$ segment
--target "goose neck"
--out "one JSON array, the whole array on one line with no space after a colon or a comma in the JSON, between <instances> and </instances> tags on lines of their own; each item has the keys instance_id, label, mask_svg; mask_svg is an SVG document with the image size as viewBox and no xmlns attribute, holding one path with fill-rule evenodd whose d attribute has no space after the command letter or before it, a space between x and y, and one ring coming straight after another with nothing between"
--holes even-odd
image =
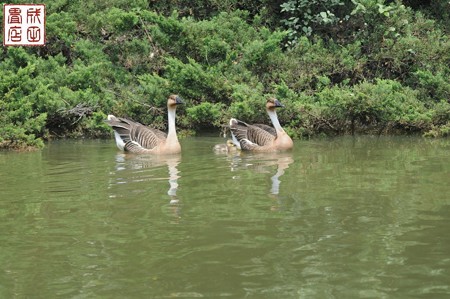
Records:
<instances>
[{"instance_id":1,"label":"goose neck","mask_svg":"<svg viewBox=\"0 0 450 299\"><path fill-rule=\"evenodd\" d=\"M276 111L275 110L267 109L267 112L270 118L273 125L277 132L279 132L283 131L283 130L279 122Z\"/></svg>"},{"instance_id":2,"label":"goose neck","mask_svg":"<svg viewBox=\"0 0 450 299\"><path fill-rule=\"evenodd\" d=\"M169 108L168 111L168 137L174 135L176 139L175 117L176 119L176 110L172 108Z\"/></svg>"}]
</instances>

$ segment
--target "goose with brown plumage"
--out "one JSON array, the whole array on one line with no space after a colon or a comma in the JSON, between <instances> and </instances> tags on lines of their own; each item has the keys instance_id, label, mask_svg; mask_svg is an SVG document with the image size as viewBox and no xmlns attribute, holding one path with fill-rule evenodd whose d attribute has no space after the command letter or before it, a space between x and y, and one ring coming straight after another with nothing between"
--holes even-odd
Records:
<instances>
[{"instance_id":1,"label":"goose with brown plumage","mask_svg":"<svg viewBox=\"0 0 450 299\"><path fill-rule=\"evenodd\" d=\"M262 124L255 124L251 125L239 120L232 118L230 121L230 128L233 142L237 148L247 151L267 152L288 150L293 148L293 141L283 129L279 123L276 111L277 108L284 107L276 98L269 98L266 103L266 110L274 127Z\"/></svg>"},{"instance_id":2,"label":"goose with brown plumage","mask_svg":"<svg viewBox=\"0 0 450 299\"><path fill-rule=\"evenodd\" d=\"M182 104L183 100L177 95L170 95L167 101L168 115L168 130L167 134L157 129L148 127L128 119L116 117L113 115L108 115L106 122L109 125L113 128L117 147L126 152L141 154L176 154L181 152L181 147L177 137L175 125L176 109L177 105Z\"/></svg>"}]
</instances>

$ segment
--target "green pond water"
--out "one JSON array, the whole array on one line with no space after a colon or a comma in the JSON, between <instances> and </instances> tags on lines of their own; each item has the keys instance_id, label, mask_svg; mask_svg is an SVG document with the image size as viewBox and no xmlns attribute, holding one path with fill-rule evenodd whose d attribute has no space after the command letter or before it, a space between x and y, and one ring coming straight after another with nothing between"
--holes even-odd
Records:
<instances>
[{"instance_id":1,"label":"green pond water","mask_svg":"<svg viewBox=\"0 0 450 299\"><path fill-rule=\"evenodd\" d=\"M212 147L225 139L213 137L196 137L181 140L183 151L181 156L161 157L126 155L117 150L113 140L56 141L48 143L42 151L25 153L0 152L0 298L450 298L450 140L428 140L417 137L347 137L319 140L296 141L294 150L288 153L256 155L231 155L214 153Z\"/></svg>"}]
</instances>

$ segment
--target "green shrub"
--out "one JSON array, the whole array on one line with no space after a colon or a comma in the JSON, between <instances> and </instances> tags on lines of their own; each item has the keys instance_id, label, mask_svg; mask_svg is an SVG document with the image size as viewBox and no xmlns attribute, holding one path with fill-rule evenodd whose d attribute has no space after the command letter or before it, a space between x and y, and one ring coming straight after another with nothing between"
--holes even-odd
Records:
<instances>
[{"instance_id":1,"label":"green shrub","mask_svg":"<svg viewBox=\"0 0 450 299\"><path fill-rule=\"evenodd\" d=\"M351 88L337 88L325 89L317 95L318 104L327 108L323 113L325 118L332 120L337 128L344 132L348 131L352 132L364 130L373 130L377 131L384 130L391 130L399 127L403 128L407 131L418 131L426 129L432 120L429 113L422 103L417 97L418 93L394 81L388 80L377 80L376 84L364 82Z\"/></svg>"},{"instance_id":2,"label":"green shrub","mask_svg":"<svg viewBox=\"0 0 450 299\"><path fill-rule=\"evenodd\" d=\"M443 73L439 72L435 74L428 70L419 70L414 73L415 85L421 92L424 98L422 99L425 101L429 99L433 102L437 102L450 99L450 82L448 79L448 75L444 75Z\"/></svg>"},{"instance_id":3,"label":"green shrub","mask_svg":"<svg viewBox=\"0 0 450 299\"><path fill-rule=\"evenodd\" d=\"M187 64L175 58L167 58L167 63L165 75L170 82L171 89L175 91L183 91L183 95L196 101L201 101L208 100L212 102L216 102L224 100L226 98L229 87L226 83L225 85L226 79L219 73L215 72L214 68L206 68L189 57Z\"/></svg>"},{"instance_id":4,"label":"green shrub","mask_svg":"<svg viewBox=\"0 0 450 299\"><path fill-rule=\"evenodd\" d=\"M109 27L104 28L108 31L115 32L115 33L120 32L131 30L137 25L139 20L137 15L133 12L128 12L118 8L114 7L107 12L105 22Z\"/></svg>"},{"instance_id":5,"label":"green shrub","mask_svg":"<svg viewBox=\"0 0 450 299\"><path fill-rule=\"evenodd\" d=\"M314 0L310 1L302 0L298 1L294 0L290 0L280 4L281 12L285 14L282 22L290 31L289 45L293 45L299 36L303 35L310 36L314 33L319 32L327 27L334 26L340 21L347 20L350 18L349 1L337 0Z\"/></svg>"},{"instance_id":6,"label":"green shrub","mask_svg":"<svg viewBox=\"0 0 450 299\"><path fill-rule=\"evenodd\" d=\"M186 116L189 123L192 128L199 129L204 128L219 127L223 124L224 119L222 119L224 105L220 103L203 102L191 107L186 108Z\"/></svg>"},{"instance_id":7,"label":"green shrub","mask_svg":"<svg viewBox=\"0 0 450 299\"><path fill-rule=\"evenodd\" d=\"M177 124L182 131L225 126L231 116L249 122L269 123L264 106L267 95L275 95L287 106L278 112L281 123L292 137L354 133L420 132L430 136L448 136L450 86L448 79L450 72L450 40L444 19L448 12L438 10L449 6L441 2L414 6L411 2L373 0L261 1L192 1L188 9L184 1L150 2L142 0L80 1L47 1L47 44L43 47L9 47L0 52L0 141L3 147L40 146L44 138L87 135L99 136L110 132L100 120L110 113L130 118L163 129L167 126L166 100L169 94L178 93L187 103L177 114Z\"/></svg>"}]
</instances>

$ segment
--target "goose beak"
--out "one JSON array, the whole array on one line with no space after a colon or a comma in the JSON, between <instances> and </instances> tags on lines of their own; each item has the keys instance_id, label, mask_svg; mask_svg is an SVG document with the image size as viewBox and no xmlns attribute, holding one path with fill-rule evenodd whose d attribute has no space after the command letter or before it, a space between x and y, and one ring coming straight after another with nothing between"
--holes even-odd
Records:
<instances>
[{"instance_id":1,"label":"goose beak","mask_svg":"<svg viewBox=\"0 0 450 299\"><path fill-rule=\"evenodd\" d=\"M179 104L184 104L184 102L182 98L178 96L176 98L176 102L177 106Z\"/></svg>"},{"instance_id":2,"label":"goose beak","mask_svg":"<svg viewBox=\"0 0 450 299\"><path fill-rule=\"evenodd\" d=\"M274 101L275 107L285 107L279 100L275 99L275 103Z\"/></svg>"}]
</instances>

